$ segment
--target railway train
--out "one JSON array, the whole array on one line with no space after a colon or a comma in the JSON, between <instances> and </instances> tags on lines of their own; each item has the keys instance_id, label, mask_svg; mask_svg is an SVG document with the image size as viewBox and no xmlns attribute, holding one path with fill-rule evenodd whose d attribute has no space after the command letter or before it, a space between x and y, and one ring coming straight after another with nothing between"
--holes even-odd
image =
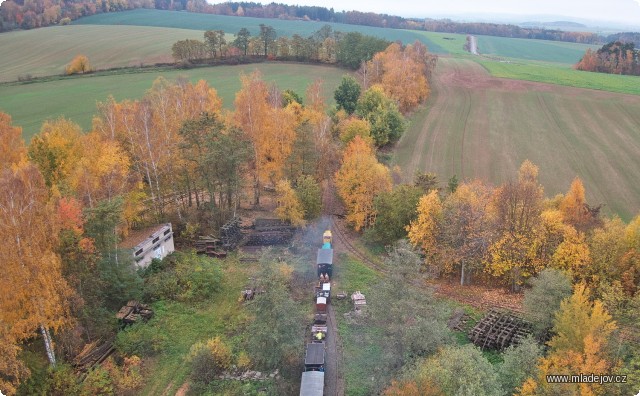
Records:
<instances>
[{"instance_id":1,"label":"railway train","mask_svg":"<svg viewBox=\"0 0 640 396\"><path fill-rule=\"evenodd\" d=\"M333 240L331 230L326 230L323 234L323 242L317 253L316 267L318 279L318 282L314 289L315 307L316 312L314 318L305 351L304 370L301 377L300 396L322 396L324 391L325 354L326 346L325 340L328 334L328 328L327 321L328 317L327 312L331 294L331 278L333 274Z\"/></svg>"}]
</instances>

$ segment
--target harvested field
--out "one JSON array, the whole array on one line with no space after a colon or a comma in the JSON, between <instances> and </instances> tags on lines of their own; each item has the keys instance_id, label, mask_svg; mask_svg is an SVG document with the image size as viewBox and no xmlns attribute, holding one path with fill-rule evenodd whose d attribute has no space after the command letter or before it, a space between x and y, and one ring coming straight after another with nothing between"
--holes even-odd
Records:
<instances>
[{"instance_id":1,"label":"harvested field","mask_svg":"<svg viewBox=\"0 0 640 396\"><path fill-rule=\"evenodd\" d=\"M539 177L547 196L566 192L574 177L579 176L585 184L589 204L605 204L604 211L608 214L616 213L627 221L640 210L640 186L637 182L640 174L640 96L629 95L491 77L484 68L473 61L441 57L432 82L432 96L425 107L414 114L412 124L397 146L394 159L403 170L408 181L418 169L436 173L442 182L456 174L460 180L479 178L497 185L514 177L521 163L528 158L540 167Z\"/></svg>"}]
</instances>

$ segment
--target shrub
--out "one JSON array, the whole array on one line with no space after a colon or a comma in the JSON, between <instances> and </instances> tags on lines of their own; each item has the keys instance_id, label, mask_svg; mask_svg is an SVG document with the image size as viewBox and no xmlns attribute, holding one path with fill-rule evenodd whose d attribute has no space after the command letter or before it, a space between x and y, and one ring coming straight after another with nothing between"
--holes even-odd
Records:
<instances>
[{"instance_id":1,"label":"shrub","mask_svg":"<svg viewBox=\"0 0 640 396\"><path fill-rule=\"evenodd\" d=\"M193 345L190 352L189 358L192 368L191 377L196 381L207 383L211 382L215 377L231 366L232 360L232 356L230 348L218 337L207 341L206 343L200 342Z\"/></svg>"},{"instance_id":2,"label":"shrub","mask_svg":"<svg viewBox=\"0 0 640 396\"><path fill-rule=\"evenodd\" d=\"M89 372L83 383L81 394L83 396L98 396L115 395L113 384L109 374L107 370L99 366Z\"/></svg>"}]
</instances>

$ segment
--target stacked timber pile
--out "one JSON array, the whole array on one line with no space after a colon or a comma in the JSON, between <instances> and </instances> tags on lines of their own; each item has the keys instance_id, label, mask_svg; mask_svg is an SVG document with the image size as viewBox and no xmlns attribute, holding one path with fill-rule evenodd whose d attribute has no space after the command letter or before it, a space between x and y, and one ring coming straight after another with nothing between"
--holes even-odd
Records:
<instances>
[{"instance_id":1,"label":"stacked timber pile","mask_svg":"<svg viewBox=\"0 0 640 396\"><path fill-rule=\"evenodd\" d=\"M205 254L210 257L223 258L227 256L227 252L219 248L220 244L220 240L215 238L212 236L200 236L198 240L195 242L196 254Z\"/></svg>"},{"instance_id":2,"label":"stacked timber pile","mask_svg":"<svg viewBox=\"0 0 640 396\"><path fill-rule=\"evenodd\" d=\"M141 320L149 320L153 316L153 312L148 305L142 304L135 300L131 300L124 306L120 309L116 315L116 318L122 321L126 325L135 323Z\"/></svg>"},{"instance_id":3,"label":"stacked timber pile","mask_svg":"<svg viewBox=\"0 0 640 396\"><path fill-rule=\"evenodd\" d=\"M277 219L269 219L259 218L254 221L253 231L249 235L245 245L250 246L284 245L289 243L294 234L295 228L288 223Z\"/></svg>"},{"instance_id":4,"label":"stacked timber pile","mask_svg":"<svg viewBox=\"0 0 640 396\"><path fill-rule=\"evenodd\" d=\"M82 372L88 372L94 365L102 363L114 350L113 343L112 341L107 341L103 343L96 341L86 345L80 353L76 357L73 362L73 365L76 370Z\"/></svg>"},{"instance_id":5,"label":"stacked timber pile","mask_svg":"<svg viewBox=\"0 0 640 396\"><path fill-rule=\"evenodd\" d=\"M220 227L220 240L222 244L222 248L225 250L233 250L239 245L243 238L243 234L240 226L241 220L239 217L235 217Z\"/></svg>"},{"instance_id":6,"label":"stacked timber pile","mask_svg":"<svg viewBox=\"0 0 640 396\"><path fill-rule=\"evenodd\" d=\"M487 348L492 349L502 350L512 345L516 345L523 339L531 334L531 324L520 317L509 311L501 311L493 308L488 311L485 317L472 328L468 334L471 341L477 346L483 349Z\"/></svg>"}]
</instances>

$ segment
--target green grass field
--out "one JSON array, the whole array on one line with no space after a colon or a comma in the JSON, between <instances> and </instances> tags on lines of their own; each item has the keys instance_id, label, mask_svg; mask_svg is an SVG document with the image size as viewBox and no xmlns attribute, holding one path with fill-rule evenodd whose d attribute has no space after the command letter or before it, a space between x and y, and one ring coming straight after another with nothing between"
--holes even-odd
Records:
<instances>
[{"instance_id":1,"label":"green grass field","mask_svg":"<svg viewBox=\"0 0 640 396\"><path fill-rule=\"evenodd\" d=\"M475 60L488 70L491 75L496 77L539 82L599 90L640 95L640 77L588 72L575 70L570 67L550 64L534 63L527 63L519 61L497 61L480 58Z\"/></svg>"},{"instance_id":2,"label":"green grass field","mask_svg":"<svg viewBox=\"0 0 640 396\"><path fill-rule=\"evenodd\" d=\"M281 89L293 89L303 97L307 86L317 78L324 80L324 93L327 103L333 103L333 92L347 71L333 67L288 63L262 63L249 65L208 67L188 70L172 70L114 75L91 75L27 84L8 84L0 85L0 110L11 115L14 125L23 127L23 135L27 141L40 130L42 124L45 120L62 116L68 118L81 125L84 130L90 129L92 118L96 111L96 102L106 100L110 94L117 100L141 98L157 77L162 76L172 81L178 77L185 77L194 82L201 79L207 80L218 92L226 108L232 108L235 94L240 88L239 76L241 72L248 73L256 69L261 71L265 80L274 83Z\"/></svg>"},{"instance_id":3,"label":"green grass field","mask_svg":"<svg viewBox=\"0 0 640 396\"><path fill-rule=\"evenodd\" d=\"M394 159L409 180L417 169L436 173L442 182L455 175L462 180L478 178L496 185L515 177L520 164L527 158L540 167L539 177L547 196L551 197L558 193L565 193L574 177L579 176L585 184L588 203L593 205L604 204L604 213L617 214L627 221L640 211L640 186L637 182L640 165L640 96L627 95L520 81L492 78L480 65L468 60L442 58L439 63L432 81L433 95L425 107L413 115L410 127L397 146Z\"/></svg>"},{"instance_id":4,"label":"green grass field","mask_svg":"<svg viewBox=\"0 0 640 396\"><path fill-rule=\"evenodd\" d=\"M386 39L392 41L399 40L405 43L409 43L419 40L423 41L433 53L446 53L441 47L419 32L414 31L323 22L270 19L203 14L185 12L139 9L125 12L98 14L82 18L72 23L78 25L125 25L165 27L201 30L223 30L228 33L236 34L243 26L248 29L255 37L259 32L259 24L266 24L274 27L278 36L291 36L295 33L305 37L310 35L326 25L331 25L334 30L345 32L353 31Z\"/></svg>"},{"instance_id":5,"label":"green grass field","mask_svg":"<svg viewBox=\"0 0 640 396\"><path fill-rule=\"evenodd\" d=\"M588 48L595 49L601 48L600 46L565 42L542 40L519 39L488 36L477 36L478 46L478 52L483 55L488 55L526 60L552 62L566 64L575 64L580 60Z\"/></svg>"},{"instance_id":6,"label":"green grass field","mask_svg":"<svg viewBox=\"0 0 640 396\"><path fill-rule=\"evenodd\" d=\"M198 31L182 29L130 26L124 28L120 26L87 26L58 26L22 31L9 32L0 34L0 47L3 53L12 56L0 56L0 82L15 81L21 76L30 75L37 77L63 74L65 66L78 54L83 54L88 57L92 66L97 69L104 69L118 67L146 65L165 62L173 62L171 47L176 41L186 39L202 39L203 33Z\"/></svg>"}]
</instances>

